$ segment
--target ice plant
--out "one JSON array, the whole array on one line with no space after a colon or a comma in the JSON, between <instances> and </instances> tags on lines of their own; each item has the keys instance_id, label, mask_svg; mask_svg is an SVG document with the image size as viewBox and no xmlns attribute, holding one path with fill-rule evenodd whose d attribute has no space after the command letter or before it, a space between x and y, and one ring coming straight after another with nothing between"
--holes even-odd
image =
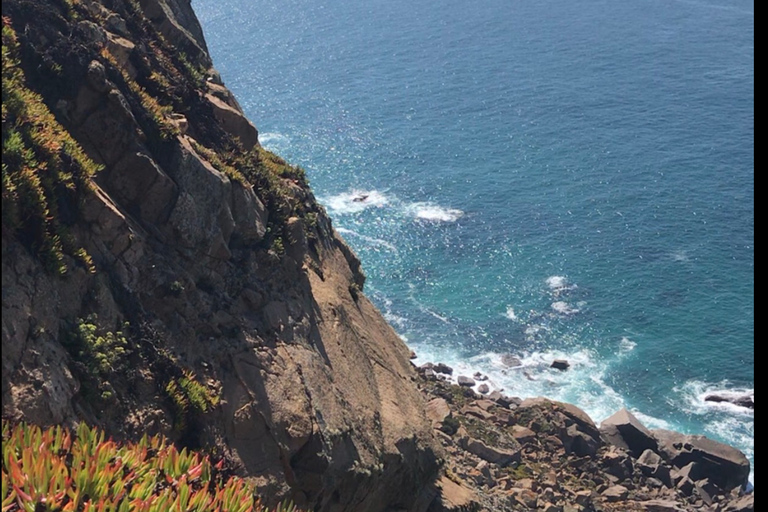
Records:
<instances>
[{"instance_id":1,"label":"ice plant","mask_svg":"<svg viewBox=\"0 0 768 512\"><path fill-rule=\"evenodd\" d=\"M77 511L100 512L201 512L206 511L229 512L267 512L261 498L255 496L252 487L241 478L233 477L224 482L220 472L221 465L212 465L208 457L185 449L179 450L160 436L144 436L136 443L118 443L105 437L105 433L81 423L75 433L59 426L44 429L23 423L12 426L3 420L2 428L3 450L2 473L2 512L21 511L33 512L48 511L73 512ZM274 512L297 512L293 505L283 503Z\"/></svg>"}]
</instances>

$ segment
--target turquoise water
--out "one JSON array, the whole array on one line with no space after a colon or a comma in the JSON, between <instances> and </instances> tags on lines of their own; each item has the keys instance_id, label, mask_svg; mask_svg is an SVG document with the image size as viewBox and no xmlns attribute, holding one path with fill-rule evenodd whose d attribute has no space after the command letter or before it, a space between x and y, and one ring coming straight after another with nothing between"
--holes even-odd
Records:
<instances>
[{"instance_id":1,"label":"turquoise water","mask_svg":"<svg viewBox=\"0 0 768 512\"><path fill-rule=\"evenodd\" d=\"M563 1L352 0L193 0L218 70L260 132L261 144L305 168L316 193L338 229L360 255L369 278L365 290L422 361L444 361L464 374L485 373L493 386L522 397L541 395L578 404L598 422L625 405L649 425L705 435L738 446L754 461L754 417L751 412L702 400L707 391L754 392L754 20L753 2L720 0ZM567 358L573 366L565 373L547 367L555 357ZM503 365L502 353L520 358L516 368Z\"/></svg>"}]
</instances>

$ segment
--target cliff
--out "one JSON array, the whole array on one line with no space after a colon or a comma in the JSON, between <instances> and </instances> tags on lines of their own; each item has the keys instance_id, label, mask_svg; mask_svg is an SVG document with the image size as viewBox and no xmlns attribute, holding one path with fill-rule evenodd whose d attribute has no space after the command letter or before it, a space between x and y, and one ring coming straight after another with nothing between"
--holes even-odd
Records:
<instances>
[{"instance_id":1,"label":"cliff","mask_svg":"<svg viewBox=\"0 0 768 512\"><path fill-rule=\"evenodd\" d=\"M424 491L437 470L437 454L405 345L362 293L364 278L356 255L335 232L323 208L317 204L302 171L260 147L257 132L211 66L198 22L188 2L167 0L103 1L14 0L3 3L3 100L2 397L3 417L46 425L88 421L120 439L138 438L143 432L162 433L188 447L214 447L273 500L285 497L318 510L380 511L395 508L420 511L431 496Z\"/></svg>"},{"instance_id":2,"label":"cliff","mask_svg":"<svg viewBox=\"0 0 768 512\"><path fill-rule=\"evenodd\" d=\"M80 421L102 428L117 440L138 440L144 433L165 435L180 446L213 452L273 503L285 498L316 512L509 510L751 510L753 500L743 493L749 466L744 455L718 444L668 433L646 433L629 416L600 429L577 407L545 401L524 402L501 396L490 399L447 384L429 368L414 369L408 349L366 297L360 260L335 231L324 209L316 202L303 171L259 146L257 130L213 69L200 26L187 0L6 0L3 4L2 408L4 420L73 426Z\"/></svg>"}]
</instances>

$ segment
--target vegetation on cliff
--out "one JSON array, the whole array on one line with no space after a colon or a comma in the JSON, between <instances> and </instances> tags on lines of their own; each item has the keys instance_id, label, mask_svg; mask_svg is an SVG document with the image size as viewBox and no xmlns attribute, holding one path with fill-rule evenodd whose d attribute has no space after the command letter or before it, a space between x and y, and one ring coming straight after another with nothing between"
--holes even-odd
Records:
<instances>
[{"instance_id":1,"label":"vegetation on cliff","mask_svg":"<svg viewBox=\"0 0 768 512\"><path fill-rule=\"evenodd\" d=\"M268 512L261 499L255 496L253 488L242 479L228 474L222 460L215 463L207 456L184 449L180 451L161 436L143 437L136 443L118 443L105 437L104 432L81 423L74 433L60 426L44 429L23 423L12 426L3 420L2 429L3 458L2 463L2 511L53 512L99 511L110 512L158 512L162 511L195 512ZM292 504L283 503L272 512L299 512Z\"/></svg>"},{"instance_id":2,"label":"vegetation on cliff","mask_svg":"<svg viewBox=\"0 0 768 512\"><path fill-rule=\"evenodd\" d=\"M77 246L66 228L76 220L76 213L83 196L91 186L91 178L102 168L87 156L79 145L57 121L45 104L42 97L28 88L18 58L18 43L9 19L3 17L2 33L2 218L4 233L7 229L18 237L44 264L49 271L63 275L67 269L63 259L63 254L69 254L93 272L92 260L82 247Z\"/></svg>"}]
</instances>

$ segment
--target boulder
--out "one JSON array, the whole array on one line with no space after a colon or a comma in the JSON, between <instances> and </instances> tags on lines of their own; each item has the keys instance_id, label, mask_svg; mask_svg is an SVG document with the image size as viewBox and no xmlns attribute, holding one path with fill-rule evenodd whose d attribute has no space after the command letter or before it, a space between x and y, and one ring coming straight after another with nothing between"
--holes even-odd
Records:
<instances>
[{"instance_id":1,"label":"boulder","mask_svg":"<svg viewBox=\"0 0 768 512\"><path fill-rule=\"evenodd\" d=\"M511 450L498 448L489 446L479 440L467 437L460 439L460 445L467 451L488 462L496 464L503 467L515 461L519 462L521 458L520 450Z\"/></svg>"},{"instance_id":2,"label":"boulder","mask_svg":"<svg viewBox=\"0 0 768 512\"><path fill-rule=\"evenodd\" d=\"M426 411L427 417L431 422L434 428L438 428L447 417L451 416L451 410L446 401L442 398L435 398L426 404Z\"/></svg>"},{"instance_id":3,"label":"boulder","mask_svg":"<svg viewBox=\"0 0 768 512\"><path fill-rule=\"evenodd\" d=\"M669 467L665 465L664 461L658 454L647 448L637 461L636 465L646 477L658 479L663 484L668 487L672 486L670 471Z\"/></svg>"},{"instance_id":4,"label":"boulder","mask_svg":"<svg viewBox=\"0 0 768 512\"><path fill-rule=\"evenodd\" d=\"M472 387L476 384L475 383L474 379L464 376L459 376L457 380L457 381L460 386L468 387Z\"/></svg>"},{"instance_id":5,"label":"boulder","mask_svg":"<svg viewBox=\"0 0 768 512\"><path fill-rule=\"evenodd\" d=\"M567 360L563 359L557 359L552 362L551 367L560 370L566 370L570 367L570 363Z\"/></svg>"},{"instance_id":6,"label":"boulder","mask_svg":"<svg viewBox=\"0 0 768 512\"><path fill-rule=\"evenodd\" d=\"M621 485L614 485L603 491L602 496L609 502L622 502L627 500L628 494L628 489Z\"/></svg>"},{"instance_id":7,"label":"boulder","mask_svg":"<svg viewBox=\"0 0 768 512\"><path fill-rule=\"evenodd\" d=\"M621 480L631 477L633 473L633 463L631 458L624 449L614 446L610 446L601 456L600 463L605 472Z\"/></svg>"},{"instance_id":8,"label":"boulder","mask_svg":"<svg viewBox=\"0 0 768 512\"><path fill-rule=\"evenodd\" d=\"M745 454L735 448L699 435L686 435L662 429L653 430L653 434L658 443L658 453L673 466L684 469L691 463L695 463L694 467L688 470L696 470L691 474L695 480L706 478L726 492L738 487L745 488L747 484L750 470L750 464Z\"/></svg>"},{"instance_id":9,"label":"boulder","mask_svg":"<svg viewBox=\"0 0 768 512\"><path fill-rule=\"evenodd\" d=\"M640 457L643 452L648 449L655 451L658 449L657 441L648 429L633 415L625 408L622 409L603 421L600 426L600 432L603 440L618 447L628 449L635 458Z\"/></svg>"},{"instance_id":10,"label":"boulder","mask_svg":"<svg viewBox=\"0 0 768 512\"><path fill-rule=\"evenodd\" d=\"M443 363L438 363L434 365L433 366L433 370L436 372L451 375L453 374L453 369L449 366Z\"/></svg>"},{"instance_id":11,"label":"boulder","mask_svg":"<svg viewBox=\"0 0 768 512\"><path fill-rule=\"evenodd\" d=\"M679 507L676 502L667 500L655 499L642 502L639 503L643 509L648 512L685 512L685 509Z\"/></svg>"},{"instance_id":12,"label":"boulder","mask_svg":"<svg viewBox=\"0 0 768 512\"><path fill-rule=\"evenodd\" d=\"M564 447L567 453L573 453L579 456L594 456L601 445L599 436L592 436L580 430L576 424L572 424L568 426L564 435L562 435Z\"/></svg>"},{"instance_id":13,"label":"boulder","mask_svg":"<svg viewBox=\"0 0 768 512\"><path fill-rule=\"evenodd\" d=\"M478 387L477 391L482 394L487 394L490 390L488 385L483 383L479 386Z\"/></svg>"}]
</instances>

